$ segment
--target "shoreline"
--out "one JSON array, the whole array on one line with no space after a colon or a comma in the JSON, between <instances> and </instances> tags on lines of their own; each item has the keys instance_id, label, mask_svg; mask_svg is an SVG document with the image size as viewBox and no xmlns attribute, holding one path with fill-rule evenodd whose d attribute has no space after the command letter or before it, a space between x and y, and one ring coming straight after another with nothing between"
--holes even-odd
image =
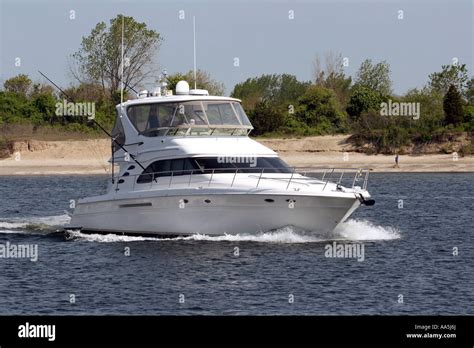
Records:
<instances>
[{"instance_id":1,"label":"shoreline","mask_svg":"<svg viewBox=\"0 0 474 348\"><path fill-rule=\"evenodd\" d=\"M430 172L461 173L474 172L474 157L470 156L453 160L452 155L400 155L399 160L399 168L394 168L394 156L380 155L368 155L350 152L346 153L347 162L344 158L344 153L334 152L285 152L281 151L278 155L291 166L302 168L318 170L327 168L368 169L372 172L397 173L426 173ZM94 162L94 160L84 160L80 164L78 160L71 161L67 159L61 160L32 160L26 159L17 161L11 159L0 160L0 176L58 175L110 175L110 164L105 160L101 163Z\"/></svg>"},{"instance_id":2,"label":"shoreline","mask_svg":"<svg viewBox=\"0 0 474 348\"><path fill-rule=\"evenodd\" d=\"M355 152L351 145L346 143L347 136L322 136L297 139L258 139L259 142L273 149L290 165L296 167L319 170L325 168L369 169L373 172L418 172L422 173L433 172L454 173L474 172L474 156L458 157L457 159L451 154L427 154L399 155L399 168L394 168L395 155L371 155ZM108 139L92 139L79 141L25 141L15 143L13 150L14 155L0 160L0 176L55 175L110 175L110 165L108 161L110 154L110 143Z\"/></svg>"}]
</instances>

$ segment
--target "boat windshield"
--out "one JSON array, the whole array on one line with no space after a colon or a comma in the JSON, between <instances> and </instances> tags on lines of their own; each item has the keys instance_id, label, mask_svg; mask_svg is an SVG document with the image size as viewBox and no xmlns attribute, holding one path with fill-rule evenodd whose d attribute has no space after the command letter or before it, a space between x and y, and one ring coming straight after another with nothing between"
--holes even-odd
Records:
<instances>
[{"instance_id":1,"label":"boat windshield","mask_svg":"<svg viewBox=\"0 0 474 348\"><path fill-rule=\"evenodd\" d=\"M198 134L205 133L215 132L216 135L223 132L232 131L234 135L236 130L244 130L245 135L252 127L250 122L242 107L239 102L228 100L192 100L194 101L174 102L164 102L132 105L127 108L127 114L130 120L138 132L143 136L176 135L189 134L189 130L195 130ZM236 135L241 135L238 131Z\"/></svg>"}]
</instances>

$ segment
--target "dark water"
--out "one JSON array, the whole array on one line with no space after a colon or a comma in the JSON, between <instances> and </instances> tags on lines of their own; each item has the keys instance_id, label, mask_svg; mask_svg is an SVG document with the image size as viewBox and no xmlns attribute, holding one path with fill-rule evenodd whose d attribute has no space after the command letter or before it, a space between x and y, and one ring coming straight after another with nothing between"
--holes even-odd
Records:
<instances>
[{"instance_id":1,"label":"dark water","mask_svg":"<svg viewBox=\"0 0 474 348\"><path fill-rule=\"evenodd\" d=\"M39 249L38 262L27 259L0 258L0 314L474 314L474 226L472 209L474 205L474 174L373 174L368 186L376 201L375 206L358 210L351 220L338 232L337 237L364 244L365 258L362 262L347 258L325 258L325 246L332 241L297 233L288 228L254 237L197 237L185 239L165 240L111 236L79 236L71 242L52 232L69 219L64 211L69 209L69 200L98 193L105 189L105 178L100 176L78 177L0 177L0 244L37 244ZM123 255L128 246L131 256ZM403 208L399 208L399 199L403 200ZM72 293L76 303L70 303ZM238 247L239 257L233 254ZM452 255L456 247L459 255Z\"/></svg>"}]
</instances>

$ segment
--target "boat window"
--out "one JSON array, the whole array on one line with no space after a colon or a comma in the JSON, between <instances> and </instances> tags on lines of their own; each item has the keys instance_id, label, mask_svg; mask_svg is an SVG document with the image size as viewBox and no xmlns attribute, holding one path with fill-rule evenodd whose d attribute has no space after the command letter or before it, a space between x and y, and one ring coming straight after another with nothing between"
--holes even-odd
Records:
<instances>
[{"instance_id":1,"label":"boat window","mask_svg":"<svg viewBox=\"0 0 474 348\"><path fill-rule=\"evenodd\" d=\"M160 104L156 103L154 104L142 104L131 107L127 109L128 116L134 126L140 133L144 132L149 129L154 129L162 127L168 127L173 117L175 109L175 105L165 104Z\"/></svg>"},{"instance_id":2,"label":"boat window","mask_svg":"<svg viewBox=\"0 0 474 348\"><path fill-rule=\"evenodd\" d=\"M172 119L175 112L175 107L173 104L165 103L167 104L162 103L158 104L154 104L157 105L157 111L156 116L158 120L158 125L155 127L165 127L169 125Z\"/></svg>"},{"instance_id":3,"label":"boat window","mask_svg":"<svg viewBox=\"0 0 474 348\"><path fill-rule=\"evenodd\" d=\"M185 124L188 125L206 125L208 124L205 113L203 109L202 101L193 101L191 102L184 102L178 104L178 113L182 118L183 122L176 124L172 124L172 126L181 125Z\"/></svg>"},{"instance_id":4,"label":"boat window","mask_svg":"<svg viewBox=\"0 0 474 348\"><path fill-rule=\"evenodd\" d=\"M150 105L140 105L140 107L129 108L128 112L128 116L132 123L139 132L143 132L147 127L150 111Z\"/></svg>"},{"instance_id":5,"label":"boat window","mask_svg":"<svg viewBox=\"0 0 474 348\"><path fill-rule=\"evenodd\" d=\"M209 120L210 124L219 125L241 125L240 118L234 111L232 107L231 103L227 102L220 103L212 102L204 102L204 103Z\"/></svg>"},{"instance_id":6,"label":"boat window","mask_svg":"<svg viewBox=\"0 0 474 348\"><path fill-rule=\"evenodd\" d=\"M243 125L251 126L251 124L240 103L236 102L232 103L232 104L240 120Z\"/></svg>"},{"instance_id":7,"label":"boat window","mask_svg":"<svg viewBox=\"0 0 474 348\"><path fill-rule=\"evenodd\" d=\"M201 169L207 172L212 171L214 168L216 173L224 173L235 172L236 168L241 169L241 172L248 173L259 172L263 169L265 173L287 173L292 172L290 168L284 161L277 157L234 156L224 156L220 157L216 157L196 158L194 159Z\"/></svg>"},{"instance_id":8,"label":"boat window","mask_svg":"<svg viewBox=\"0 0 474 348\"><path fill-rule=\"evenodd\" d=\"M157 161L148 166L144 172L138 178L137 183L150 183L155 178L166 176L178 176L201 173L206 174L215 173L213 174L234 173L238 168L240 173L260 173L263 168L264 173L291 173L292 170L284 161L277 157L265 157L239 156L229 157L224 156L220 157L204 157L192 158L170 159Z\"/></svg>"},{"instance_id":9,"label":"boat window","mask_svg":"<svg viewBox=\"0 0 474 348\"><path fill-rule=\"evenodd\" d=\"M195 169L200 169L192 158L183 158L181 159L174 159L162 160L154 162L146 168L144 172L138 177L137 183L147 183L151 182L155 178L165 176L170 176L172 172L174 176L179 176L191 173Z\"/></svg>"},{"instance_id":10,"label":"boat window","mask_svg":"<svg viewBox=\"0 0 474 348\"><path fill-rule=\"evenodd\" d=\"M112 132L112 136L115 140L115 142L113 142L113 150L114 152L120 149L120 148L117 144L117 143L121 145L125 144L125 136L124 129L122 123L122 121L119 115L117 115L114 126Z\"/></svg>"},{"instance_id":11,"label":"boat window","mask_svg":"<svg viewBox=\"0 0 474 348\"><path fill-rule=\"evenodd\" d=\"M165 134L174 135L179 135L180 131L163 132L167 128L178 129L175 127L189 127L191 128L200 127L207 131L214 126L220 126L222 131L223 126L229 126L226 133L235 134L242 134L239 132L235 132L236 128L245 127L246 131L251 125L247 116L239 103L234 101L218 100L192 100L194 101L175 102L163 103L165 102L132 105L127 108L127 114L131 122L139 133L145 136L157 136ZM201 132L192 132L192 134L205 134Z\"/></svg>"}]
</instances>

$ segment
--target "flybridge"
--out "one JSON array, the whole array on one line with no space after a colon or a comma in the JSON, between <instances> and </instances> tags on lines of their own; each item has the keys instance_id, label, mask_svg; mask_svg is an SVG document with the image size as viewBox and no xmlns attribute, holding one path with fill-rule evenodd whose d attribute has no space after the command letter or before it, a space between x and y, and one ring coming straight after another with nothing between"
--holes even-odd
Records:
<instances>
[{"instance_id":1,"label":"flybridge","mask_svg":"<svg viewBox=\"0 0 474 348\"><path fill-rule=\"evenodd\" d=\"M185 81L179 81L176 86L174 96L164 82L151 93L143 91L138 99L128 101L117 105L118 117L117 119L130 141L135 142L146 141L141 137L172 136L214 136L223 135L238 136L247 135L253 128L238 99L216 96L209 96L208 90L198 89L189 89L189 84Z\"/></svg>"}]
</instances>

